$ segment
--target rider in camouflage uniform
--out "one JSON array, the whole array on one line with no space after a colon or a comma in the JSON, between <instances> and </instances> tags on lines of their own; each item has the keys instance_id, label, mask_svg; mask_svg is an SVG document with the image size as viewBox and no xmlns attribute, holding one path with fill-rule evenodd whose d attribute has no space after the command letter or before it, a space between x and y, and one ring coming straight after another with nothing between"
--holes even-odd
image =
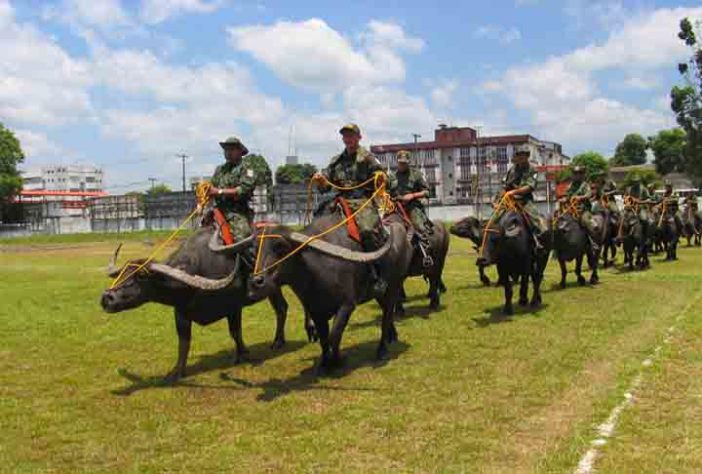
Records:
<instances>
[{"instance_id":1,"label":"rider in camouflage uniform","mask_svg":"<svg viewBox=\"0 0 702 474\"><path fill-rule=\"evenodd\" d=\"M531 233L537 249L542 247L538 239L541 234L547 229L542 217L533 203L533 193L537 187L537 171L529 162L529 158L531 153L528 144L516 149L512 159L513 166L511 166L503 180L504 187L503 192L513 197L521 207L527 226ZM503 214L503 210L498 210L494 217L497 222Z\"/></svg>"},{"instance_id":2,"label":"rider in camouflage uniform","mask_svg":"<svg viewBox=\"0 0 702 474\"><path fill-rule=\"evenodd\" d=\"M646 187L642 184L640 176L637 175L632 178L632 184L627 189L625 195L627 197L633 198L638 208L638 217L644 228L644 233L646 233L650 222L649 217L649 213L647 208L647 204L650 204L650 195Z\"/></svg>"},{"instance_id":3,"label":"rider in camouflage uniform","mask_svg":"<svg viewBox=\"0 0 702 474\"><path fill-rule=\"evenodd\" d=\"M383 168L374 155L358 144L362 137L360 129L356 124L346 124L339 131L345 145L345 150L332 158L328 167L314 176L313 180L319 183L319 188L323 193L333 188L328 183L338 186L348 188L357 186L373 177L376 172L383 172ZM382 241L379 211L375 202L362 209L355 217L360 233L361 243L365 251L372 251L379 247ZM345 199L353 213L371 197L374 191L374 185L371 181L368 185L352 190L344 190L334 189L337 196ZM374 283L373 287L375 295L382 295L388 285L381 276L378 262L374 262L371 266Z\"/></svg>"},{"instance_id":4,"label":"rider in camouflage uniform","mask_svg":"<svg viewBox=\"0 0 702 474\"><path fill-rule=\"evenodd\" d=\"M580 223L586 230L590 238L594 250L596 251L597 247L597 241L600 237L597 233L592 217L590 199L592 195L591 186L589 182L585 179L585 168L581 166L574 166L572 179L564 197L560 198L565 202L573 200L580 215Z\"/></svg>"},{"instance_id":5,"label":"rider in camouflage uniform","mask_svg":"<svg viewBox=\"0 0 702 474\"><path fill-rule=\"evenodd\" d=\"M429 188L422 173L418 170L410 167L410 152L403 150L397 153L397 171L389 177L389 189L392 196L402 204L410 219L421 247L422 252L426 257L429 244L428 236L433 233L433 223L429 220L421 200L429 195Z\"/></svg>"},{"instance_id":6,"label":"rider in camouflage uniform","mask_svg":"<svg viewBox=\"0 0 702 474\"><path fill-rule=\"evenodd\" d=\"M216 207L222 212L230 227L234 239L238 240L248 237L252 232L252 225L253 211L249 205L255 188L255 179L254 170L248 167L241 159L248 153L248 149L237 137L230 137L220 144L223 150L226 163L217 167L211 181L211 186L208 192L210 196L214 197Z\"/></svg>"},{"instance_id":7,"label":"rider in camouflage uniform","mask_svg":"<svg viewBox=\"0 0 702 474\"><path fill-rule=\"evenodd\" d=\"M593 213L609 211L611 215L616 215L619 211L614 196L617 192L617 187L614 181L606 179L606 173L603 171L597 171L592 174L592 180L595 186L592 198L592 211Z\"/></svg>"},{"instance_id":8,"label":"rider in camouflage uniform","mask_svg":"<svg viewBox=\"0 0 702 474\"><path fill-rule=\"evenodd\" d=\"M683 228L683 222L679 207L678 197L673 194L673 187L671 181L665 181L665 192L660 205L666 216L671 216L675 219L676 225L680 232Z\"/></svg>"}]
</instances>

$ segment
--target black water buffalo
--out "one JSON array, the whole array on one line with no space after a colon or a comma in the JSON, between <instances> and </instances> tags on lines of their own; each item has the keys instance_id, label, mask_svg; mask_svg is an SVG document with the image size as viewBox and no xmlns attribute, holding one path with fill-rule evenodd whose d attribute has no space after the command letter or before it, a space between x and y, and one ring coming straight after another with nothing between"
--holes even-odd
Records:
<instances>
[{"instance_id":1,"label":"black water buffalo","mask_svg":"<svg viewBox=\"0 0 702 474\"><path fill-rule=\"evenodd\" d=\"M248 270L244 270L238 250L251 244L253 237L226 248L217 243L217 230L208 227L197 230L163 263L151 262L134 274L136 267L143 263L144 259L128 261L124 279L113 288L103 291L100 304L107 313L115 313L135 308L149 302L160 303L174 308L175 324L179 342L177 362L166 378L172 381L184 376L190 347L192 323L207 325L226 317L230 334L236 345L236 362L247 353L241 331L241 316L242 308L260 300L249 298L245 283ZM276 313L277 323L273 347L278 348L285 344L284 329L288 305L280 291L272 291L269 296L269 300ZM110 274L114 277L120 272L113 266L119 251L119 246L110 263Z\"/></svg>"},{"instance_id":2,"label":"black water buffalo","mask_svg":"<svg viewBox=\"0 0 702 474\"><path fill-rule=\"evenodd\" d=\"M453 225L450 230L450 233L458 237L468 239L472 241L474 245L474 249L477 251L481 244L486 223L481 221L474 217L470 216L460 220ZM479 280L486 286L490 286L491 282L485 273L485 265L478 264Z\"/></svg>"},{"instance_id":3,"label":"black water buffalo","mask_svg":"<svg viewBox=\"0 0 702 474\"><path fill-rule=\"evenodd\" d=\"M283 226L265 228L264 233L259 234L260 244L258 258L261 273L250 279L249 292L251 298L258 299L279 292L282 285L289 285L305 306L315 326L321 348L321 356L317 371L322 371L340 362L340 344L344 330L356 306L373 298L369 262L378 262L383 276L387 283L387 290L381 297L376 298L382 309L382 332L376 355L381 359L387 355L387 344L397 339L393 318L394 310L398 302L402 283L408 272L413 252L403 225L399 223L389 223L389 235L381 248L373 252L363 252L359 243L349 237L345 227L326 234L322 239L312 240L298 252L278 264L274 264L308 240L308 236L319 234L339 222L338 214L326 214L318 217L299 234ZM334 322L330 333L329 321L333 316Z\"/></svg>"},{"instance_id":4,"label":"black water buffalo","mask_svg":"<svg viewBox=\"0 0 702 474\"><path fill-rule=\"evenodd\" d=\"M407 277L416 276L423 276L429 284L428 296L430 300L429 308L433 310L439 308L440 304L440 293L446 291L445 285L443 284L442 275L449 246L449 234L443 222L436 222L432 233L428 237L429 243L427 253L430 261L424 262L425 257L420 250L413 246L413 256L408 271ZM402 224L408 227L401 216L397 213L393 213L385 219L385 223L395 222ZM396 308L397 314L404 315L403 299L405 295L403 288L401 294L401 298ZM409 237L411 238L413 230L409 229Z\"/></svg>"},{"instance_id":5,"label":"black water buffalo","mask_svg":"<svg viewBox=\"0 0 702 474\"><path fill-rule=\"evenodd\" d=\"M664 249L666 253L666 260L677 260L677 248L679 241L680 233L682 230L679 226L675 216L670 214L662 213L657 221L657 228Z\"/></svg>"},{"instance_id":6,"label":"black water buffalo","mask_svg":"<svg viewBox=\"0 0 702 474\"><path fill-rule=\"evenodd\" d=\"M479 255L476 263L480 266L496 264L499 278L498 283L504 287L505 304L503 310L505 314L509 315L513 314L512 298L513 294L513 283L520 282L519 305L524 306L528 303L533 307L539 306L542 302L540 287L551 249L551 235L547 232L540 236L542 248L537 251L532 250L533 240L523 216L517 211L507 210L496 223L489 223L487 228L483 246L479 250ZM530 303L528 299L528 287L530 277L533 284L533 293Z\"/></svg>"},{"instance_id":7,"label":"black water buffalo","mask_svg":"<svg viewBox=\"0 0 702 474\"><path fill-rule=\"evenodd\" d=\"M630 270L633 270L635 265L641 269L646 268L650 265L648 255L649 231L645 231L652 226L645 227L638 215L633 209L626 208L620 217L620 221L617 236L617 242L622 245L624 256L624 264L628 266Z\"/></svg>"},{"instance_id":8,"label":"black water buffalo","mask_svg":"<svg viewBox=\"0 0 702 474\"><path fill-rule=\"evenodd\" d=\"M606 227L601 248L601 256L604 268L607 268L616 262L617 249L616 240L619 222L619 213L612 212L608 210L606 210L600 213L600 214Z\"/></svg>"},{"instance_id":9,"label":"black water buffalo","mask_svg":"<svg viewBox=\"0 0 702 474\"><path fill-rule=\"evenodd\" d=\"M587 230L581 225L577 217L569 212L563 212L554 218L553 239L554 251L559 263L561 274L560 287L565 289L566 285L567 268L566 263L575 259L575 272L578 284L583 285L587 282L582 273L582 260L586 257L591 270L590 284L596 284L599 280L598 271L599 249L593 248L593 243L588 236ZM592 218L595 229L599 231L600 238L594 244L599 246L606 230L604 219L601 214L595 214Z\"/></svg>"},{"instance_id":10,"label":"black water buffalo","mask_svg":"<svg viewBox=\"0 0 702 474\"><path fill-rule=\"evenodd\" d=\"M693 209L688 206L684 213L683 220L684 225L682 233L686 238L688 247L693 245L700 246L702 243L702 218L699 213L695 213Z\"/></svg>"}]
</instances>

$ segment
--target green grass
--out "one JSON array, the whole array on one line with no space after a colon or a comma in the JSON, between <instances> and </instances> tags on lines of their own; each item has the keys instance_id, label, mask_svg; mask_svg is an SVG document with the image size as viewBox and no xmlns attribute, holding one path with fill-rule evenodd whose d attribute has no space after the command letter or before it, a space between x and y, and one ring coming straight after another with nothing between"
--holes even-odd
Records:
<instances>
[{"instance_id":1,"label":"green grass","mask_svg":"<svg viewBox=\"0 0 702 474\"><path fill-rule=\"evenodd\" d=\"M244 335L254 361L233 367L230 357L231 345L224 321L194 330L189 377L177 386L164 386L157 381L175 362L176 342L171 310L153 304L117 316L101 313L98 297L109 282L102 273L114 243L6 248L0 255L2 347L0 351L0 467L11 472L165 472L279 472L380 471L409 472L571 472L594 434L594 426L604 420L648 355L683 311L689 313L673 344L644 378L640 400L623 415L621 428L599 462L605 472L657 472L664 460L669 472L698 472L702 421L699 407L700 377L700 306L688 307L702 284L702 251L681 249L679 263L660 263L656 257L652 271L631 273L603 272L601 286L552 290L558 265L549 265L542 310L505 319L495 315L502 303L502 289L479 287L469 242L453 239L445 280L450 291L442 297L443 310L427 315L424 283L418 278L408 283L408 316L397 323L401 342L392 347L392 360L379 366L373 359L379 333L377 305L367 304L355 311L343 341L346 366L333 376L318 379L309 371L318 355L318 345L305 343L300 306L289 292L288 350L277 352L269 349L275 320L267 303L244 310ZM126 244L123 258L146 255L152 250L137 239Z\"/></svg>"},{"instance_id":2,"label":"green grass","mask_svg":"<svg viewBox=\"0 0 702 474\"><path fill-rule=\"evenodd\" d=\"M54 234L39 234L23 237L0 238L0 246L24 245L41 244L64 244L87 243L140 241L147 240L164 239L170 235L172 231L157 231L143 230L145 231L125 232L119 233L115 232L103 233ZM187 229L179 235L187 235Z\"/></svg>"}]
</instances>

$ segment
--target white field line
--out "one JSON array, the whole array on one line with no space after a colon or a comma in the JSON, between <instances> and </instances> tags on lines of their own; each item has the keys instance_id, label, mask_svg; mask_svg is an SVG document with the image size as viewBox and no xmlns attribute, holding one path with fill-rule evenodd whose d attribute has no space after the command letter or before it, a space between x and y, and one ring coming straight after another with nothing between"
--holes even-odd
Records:
<instances>
[{"instance_id":1,"label":"white field line","mask_svg":"<svg viewBox=\"0 0 702 474\"><path fill-rule=\"evenodd\" d=\"M651 354L642 361L641 366L642 367L634 378L623 396L623 400L612 409L606 421L601 424L597 427L597 436L590 443L590 448L581 458L575 471L575 474L591 474L594 469L594 465L600 450L612 436L617 425L620 415L628 406L634 402L634 392L642 382L643 370L653 365L663 346L659 345L653 350ZM702 293L699 293L683 310L675 319L678 323L683 317L702 297ZM673 334L676 330L676 326L672 325L667 329L664 344L671 344Z\"/></svg>"}]
</instances>

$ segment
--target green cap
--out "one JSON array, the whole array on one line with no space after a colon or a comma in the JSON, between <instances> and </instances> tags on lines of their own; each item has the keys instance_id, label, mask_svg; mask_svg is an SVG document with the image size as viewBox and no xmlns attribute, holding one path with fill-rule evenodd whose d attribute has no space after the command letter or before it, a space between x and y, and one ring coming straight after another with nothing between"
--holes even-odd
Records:
<instances>
[{"instance_id":1,"label":"green cap","mask_svg":"<svg viewBox=\"0 0 702 474\"><path fill-rule=\"evenodd\" d=\"M639 175L633 175L631 179L631 182L634 183L640 183L641 181L641 176Z\"/></svg>"},{"instance_id":2,"label":"green cap","mask_svg":"<svg viewBox=\"0 0 702 474\"><path fill-rule=\"evenodd\" d=\"M346 131L352 132L356 134L360 135L361 133L359 126L353 123L350 123L346 124L340 128L339 133L342 134Z\"/></svg>"},{"instance_id":3,"label":"green cap","mask_svg":"<svg viewBox=\"0 0 702 474\"><path fill-rule=\"evenodd\" d=\"M669 180L665 180L664 184L666 188L667 187L671 187L673 186L671 181Z\"/></svg>"},{"instance_id":4,"label":"green cap","mask_svg":"<svg viewBox=\"0 0 702 474\"><path fill-rule=\"evenodd\" d=\"M402 150L397 153L397 162L400 163L410 163L410 152L406 150Z\"/></svg>"},{"instance_id":5,"label":"green cap","mask_svg":"<svg viewBox=\"0 0 702 474\"><path fill-rule=\"evenodd\" d=\"M219 143L222 148L225 149L229 148L238 147L243 151L243 155L245 155L249 152L247 148L238 138L234 136L230 136L224 141Z\"/></svg>"}]
</instances>

